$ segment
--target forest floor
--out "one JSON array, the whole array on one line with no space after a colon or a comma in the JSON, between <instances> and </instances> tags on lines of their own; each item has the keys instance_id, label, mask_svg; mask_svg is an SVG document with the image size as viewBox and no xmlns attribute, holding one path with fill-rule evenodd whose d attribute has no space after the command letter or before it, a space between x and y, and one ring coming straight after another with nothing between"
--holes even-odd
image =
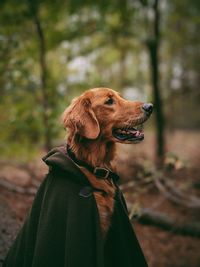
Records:
<instances>
[{"instance_id":1,"label":"forest floor","mask_svg":"<svg viewBox=\"0 0 200 267\"><path fill-rule=\"evenodd\" d=\"M144 142L138 145L132 146L126 145L119 145L117 165L118 171L121 176L121 184L122 188L128 182L134 181L133 186L128 187L124 192L130 210L145 208L150 208L155 211L164 213L178 223L183 222L191 222L200 223L200 214L199 210L191 209L181 205L174 204L161 194L154 184L154 175L167 175L177 188L189 195L194 195L200 198L200 151L199 147L200 136L200 132L188 131L167 132L167 150L170 152L166 158L166 165L164 171L158 172L154 165L155 143L153 134L149 132L146 133ZM42 180L47 170L47 169L40 159L42 154L37 159L32 161L29 166L19 165L7 161L1 162L0 179L0 194L0 263L14 239L18 230L24 221L28 210L30 209L34 196L34 191L20 192L13 192L13 188L7 187L7 184L13 184L21 188L29 189L33 187L32 174L34 170L35 179L34 184L37 187ZM165 231L158 227L140 224L135 219L133 225L150 267L200 267L200 238L175 234L171 231ZM143 183L145 179L148 183Z\"/></svg>"}]
</instances>

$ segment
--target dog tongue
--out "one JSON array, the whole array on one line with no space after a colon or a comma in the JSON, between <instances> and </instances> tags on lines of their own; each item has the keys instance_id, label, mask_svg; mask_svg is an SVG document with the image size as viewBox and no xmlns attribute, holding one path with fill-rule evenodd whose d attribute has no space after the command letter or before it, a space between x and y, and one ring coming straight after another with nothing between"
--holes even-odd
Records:
<instances>
[{"instance_id":1,"label":"dog tongue","mask_svg":"<svg viewBox=\"0 0 200 267\"><path fill-rule=\"evenodd\" d=\"M144 134L140 132L141 131L135 130L131 130L130 133L136 137L142 136Z\"/></svg>"}]
</instances>

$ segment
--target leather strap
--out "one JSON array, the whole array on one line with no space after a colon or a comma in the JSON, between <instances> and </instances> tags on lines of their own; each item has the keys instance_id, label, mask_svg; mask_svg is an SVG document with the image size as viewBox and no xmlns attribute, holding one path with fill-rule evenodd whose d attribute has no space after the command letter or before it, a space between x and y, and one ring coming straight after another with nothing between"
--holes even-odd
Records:
<instances>
[{"instance_id":1,"label":"leather strap","mask_svg":"<svg viewBox=\"0 0 200 267\"><path fill-rule=\"evenodd\" d=\"M75 155L71 150L69 146L67 144L67 153L70 158L78 165L86 168L87 169L97 177L97 178L102 179L110 179L116 182L117 181L119 180L119 176L117 174L106 168L100 167L94 167L81 160L78 160Z\"/></svg>"}]
</instances>

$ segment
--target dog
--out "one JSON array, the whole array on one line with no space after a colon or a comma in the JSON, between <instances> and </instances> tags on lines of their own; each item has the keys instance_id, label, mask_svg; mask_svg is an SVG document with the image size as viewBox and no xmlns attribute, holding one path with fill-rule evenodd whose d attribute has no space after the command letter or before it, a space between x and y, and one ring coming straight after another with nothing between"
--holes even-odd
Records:
<instances>
[{"instance_id":1,"label":"dog","mask_svg":"<svg viewBox=\"0 0 200 267\"><path fill-rule=\"evenodd\" d=\"M104 238L111 224L113 211L115 205L114 200L116 189L116 183L110 178L100 179L83 164L79 164L79 162L84 163L88 166L92 166L92 168L101 168L109 172L115 171L115 166L113 166L113 162L116 152L116 143L132 144L141 142L144 138L144 134L142 130L142 125L151 115L154 106L150 103L144 103L140 101L129 101L123 98L121 94L109 88L95 88L86 91L80 96L72 101L71 105L63 112L63 122L64 126L68 131L67 145L71 153L74 157L78 166L88 179L91 185L98 190L94 194L99 214L101 228Z\"/></svg>"}]
</instances>

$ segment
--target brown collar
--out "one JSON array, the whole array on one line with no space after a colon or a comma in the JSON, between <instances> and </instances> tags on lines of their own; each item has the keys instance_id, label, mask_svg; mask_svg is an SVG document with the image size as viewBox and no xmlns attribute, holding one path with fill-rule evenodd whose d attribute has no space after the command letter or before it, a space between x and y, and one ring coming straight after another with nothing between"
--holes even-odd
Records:
<instances>
[{"instance_id":1,"label":"brown collar","mask_svg":"<svg viewBox=\"0 0 200 267\"><path fill-rule=\"evenodd\" d=\"M81 160L77 159L75 155L71 150L68 144L66 149L69 157L78 165L87 169L97 177L97 178L102 179L108 179L112 180L116 182L119 180L119 176L117 174L106 168L100 167L94 167Z\"/></svg>"}]
</instances>

